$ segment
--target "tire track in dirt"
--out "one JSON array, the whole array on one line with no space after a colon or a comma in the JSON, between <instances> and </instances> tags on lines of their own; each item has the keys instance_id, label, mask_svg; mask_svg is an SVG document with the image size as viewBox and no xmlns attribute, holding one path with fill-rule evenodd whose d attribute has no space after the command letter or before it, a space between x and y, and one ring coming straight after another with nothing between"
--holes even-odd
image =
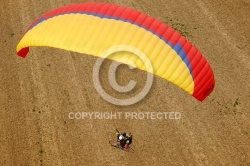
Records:
<instances>
[{"instance_id":1,"label":"tire track in dirt","mask_svg":"<svg viewBox=\"0 0 250 166\"><path fill-rule=\"evenodd\" d=\"M195 1L200 8L203 13L208 17L212 25L215 25L215 27L221 36L223 36L225 42L223 43L229 46L226 47L229 48L232 53L233 51L233 54L239 56L239 61L242 63L240 64L244 64L244 68L248 68L246 69L250 70L250 57L247 55L250 54L238 48L237 45L236 41L230 33L225 27L222 23L211 11L210 2L207 3L202 1L196 0Z\"/></svg>"}]
</instances>

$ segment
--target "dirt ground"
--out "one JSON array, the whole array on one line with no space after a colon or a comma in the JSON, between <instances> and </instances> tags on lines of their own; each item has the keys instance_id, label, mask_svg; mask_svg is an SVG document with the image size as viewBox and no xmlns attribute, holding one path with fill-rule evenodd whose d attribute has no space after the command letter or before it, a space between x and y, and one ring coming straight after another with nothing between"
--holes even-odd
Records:
<instances>
[{"instance_id":1,"label":"dirt ground","mask_svg":"<svg viewBox=\"0 0 250 166\"><path fill-rule=\"evenodd\" d=\"M1 51L0 72L0 165L6 166L55 165L154 165L220 165L245 166L250 165L250 101L250 0L227 0L223 1L211 0L160 0L156 1L142 0L115 0L105 1L129 7L148 14L183 32L191 42L199 48L211 65L215 74L216 83L214 92L203 102L198 101L174 85L160 78L155 78L153 86L149 94L140 102L134 105L126 107L115 106L102 99L95 89L92 80L92 72L96 59L92 56L79 54L62 50L42 47L38 48L32 48L26 59L16 56L16 47L24 32L31 22L41 15L55 8L69 4L83 2L78 0L62 0L58 1L42 0L12 0L0 2L0 45ZM109 120L101 119L70 119L68 116L70 112L88 112L86 111L107 112L122 112L135 111L150 112L154 111L165 112L177 111L181 113L180 120L118 119ZM129 153L110 147L108 140L115 138L116 127L122 131L131 131L134 137L132 146L136 153ZM122 83L126 83L132 74L139 83L140 78L145 76L145 72L137 71L132 73L124 67Z\"/></svg>"}]
</instances>

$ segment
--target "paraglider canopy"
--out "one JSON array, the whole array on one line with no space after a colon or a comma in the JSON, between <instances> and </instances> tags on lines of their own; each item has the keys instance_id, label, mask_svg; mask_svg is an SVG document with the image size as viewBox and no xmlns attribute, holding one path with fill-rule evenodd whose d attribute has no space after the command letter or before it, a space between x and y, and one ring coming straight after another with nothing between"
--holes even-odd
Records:
<instances>
[{"instance_id":1,"label":"paraglider canopy","mask_svg":"<svg viewBox=\"0 0 250 166\"><path fill-rule=\"evenodd\" d=\"M17 46L17 54L22 57L26 57L30 46L48 46L91 55L99 57L106 50L114 46L124 45L131 46L145 53L152 64L154 69L154 74L175 84L202 102L213 90L215 83L213 71L209 64L201 52L175 30L163 23L147 15L135 10L125 7L112 4L91 2L89 3L75 4L59 8L45 14L33 22L29 27L21 40ZM145 67L138 58L134 58L131 54L123 52L118 56L108 58L113 60L127 64L132 60L138 69L147 71Z\"/></svg>"}]
</instances>

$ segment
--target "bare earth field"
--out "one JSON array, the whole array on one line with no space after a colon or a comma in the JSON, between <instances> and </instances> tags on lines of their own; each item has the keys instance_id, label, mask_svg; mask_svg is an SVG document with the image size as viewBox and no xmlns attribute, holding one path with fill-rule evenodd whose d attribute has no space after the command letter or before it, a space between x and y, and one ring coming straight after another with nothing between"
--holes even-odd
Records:
<instances>
[{"instance_id":1,"label":"bare earth field","mask_svg":"<svg viewBox=\"0 0 250 166\"><path fill-rule=\"evenodd\" d=\"M47 47L31 48L29 55L24 59L16 56L16 47L23 34L30 23L41 15L51 10L68 4L84 2L77 0L62 0L58 1L42 0L2 0L0 6L0 46L1 50L0 69L0 166L65 165L152 165L158 166L165 165L209 165L250 166L250 42L250 0L227 0L223 1L211 0L160 0L156 1L142 0L116 0L104 1L129 7L138 10L154 17L184 33L191 42L199 48L211 65L214 71L216 81L215 90L204 102L200 102L176 86L160 78L155 77L153 86L149 94L139 103L126 107L115 106L102 99L95 89L92 80L92 72L96 59L95 57ZM122 112L135 111L150 112L154 111L165 112L177 111L181 113L181 119L177 120L165 119L160 120L117 119L110 120L100 119L70 119L68 116L70 112L85 112L83 111L114 112ZM136 153L128 153L110 146L108 140L115 138L116 127L122 131L130 131L134 137L132 146ZM145 85L141 78L145 78L146 73L138 70L132 71L125 67L119 72L123 74L119 81L124 85L131 79L137 80L137 84ZM108 89L107 80L104 74L103 83Z\"/></svg>"}]
</instances>

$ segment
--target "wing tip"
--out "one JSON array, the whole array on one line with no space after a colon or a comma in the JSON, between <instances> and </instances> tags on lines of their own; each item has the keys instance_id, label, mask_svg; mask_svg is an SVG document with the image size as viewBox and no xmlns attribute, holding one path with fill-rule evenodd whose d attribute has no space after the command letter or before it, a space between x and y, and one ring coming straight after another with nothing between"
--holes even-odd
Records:
<instances>
[{"instance_id":1,"label":"wing tip","mask_svg":"<svg viewBox=\"0 0 250 166\"><path fill-rule=\"evenodd\" d=\"M26 48L23 48L17 52L17 55L21 57L25 58L29 51L29 47L24 47Z\"/></svg>"},{"instance_id":2,"label":"wing tip","mask_svg":"<svg viewBox=\"0 0 250 166\"><path fill-rule=\"evenodd\" d=\"M211 84L210 85L202 94L196 95L198 94L193 94L194 97L198 100L202 102L204 100L205 100L206 97L210 95L213 91L214 90L215 82L214 82Z\"/></svg>"}]
</instances>

